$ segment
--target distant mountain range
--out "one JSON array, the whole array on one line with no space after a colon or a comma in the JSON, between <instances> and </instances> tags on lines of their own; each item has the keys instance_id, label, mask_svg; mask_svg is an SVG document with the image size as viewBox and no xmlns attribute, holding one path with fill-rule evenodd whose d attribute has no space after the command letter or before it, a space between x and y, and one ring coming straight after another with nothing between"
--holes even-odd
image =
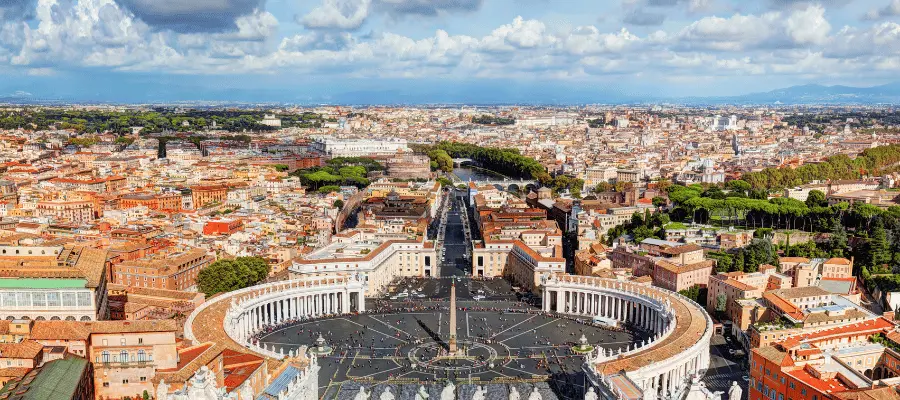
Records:
<instances>
[{"instance_id":1,"label":"distant mountain range","mask_svg":"<svg viewBox=\"0 0 900 400\"><path fill-rule=\"evenodd\" d=\"M693 105L814 105L851 105L900 104L900 82L871 87L827 86L814 84L795 86L764 92L733 96L705 96L683 97L646 96L627 94L609 87L589 85L573 88L564 88L551 82L531 83L520 83L493 81L463 82L452 85L427 85L381 90L368 88L355 90L350 86L344 86L345 91L331 87L306 89L300 97L294 91L268 88L264 89L221 88L206 89L202 86L162 85L145 92L120 92L113 90L89 92L58 93L54 96L44 96L39 89L34 94L21 91L0 95L0 104L64 104L68 103L149 104L175 104L195 106L249 105L262 104L327 104L372 105L378 104L411 105L463 104L472 105L559 105L600 104L658 104L663 103ZM186 98L197 94L203 92L203 98ZM119 85L110 85L105 88L122 87Z\"/></svg>"},{"instance_id":2,"label":"distant mountain range","mask_svg":"<svg viewBox=\"0 0 900 400\"><path fill-rule=\"evenodd\" d=\"M871 87L855 87L838 85L828 86L812 84L796 86L764 92L736 96L718 97L696 97L682 98L681 100L688 103L711 104L868 104L877 104L881 103L900 104L900 82Z\"/></svg>"}]
</instances>

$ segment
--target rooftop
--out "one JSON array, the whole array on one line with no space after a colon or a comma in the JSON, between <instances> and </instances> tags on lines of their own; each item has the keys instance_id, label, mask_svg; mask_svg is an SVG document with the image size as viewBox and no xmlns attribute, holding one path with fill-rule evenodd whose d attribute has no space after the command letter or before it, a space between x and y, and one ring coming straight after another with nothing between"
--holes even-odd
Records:
<instances>
[{"instance_id":1,"label":"rooftop","mask_svg":"<svg viewBox=\"0 0 900 400\"><path fill-rule=\"evenodd\" d=\"M78 288L85 288L87 283L86 279L61 279L39 278L0 278L0 289L55 289Z\"/></svg>"},{"instance_id":2,"label":"rooftop","mask_svg":"<svg viewBox=\"0 0 900 400\"><path fill-rule=\"evenodd\" d=\"M75 392L89 363L84 358L69 356L63 359L51 361L39 368L33 370L20 379L14 379L8 382L0 392L0 399L7 400L37 400L60 399L70 399L75 397Z\"/></svg>"}]
</instances>

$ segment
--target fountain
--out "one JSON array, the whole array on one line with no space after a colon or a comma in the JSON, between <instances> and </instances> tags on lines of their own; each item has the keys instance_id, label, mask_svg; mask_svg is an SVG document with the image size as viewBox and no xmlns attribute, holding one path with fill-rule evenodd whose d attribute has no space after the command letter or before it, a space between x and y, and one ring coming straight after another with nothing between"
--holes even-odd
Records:
<instances>
[{"instance_id":1,"label":"fountain","mask_svg":"<svg viewBox=\"0 0 900 400\"><path fill-rule=\"evenodd\" d=\"M572 347L573 351L578 354L589 354L594 350L594 346L587 343L587 339L583 333L579 340L579 344Z\"/></svg>"}]
</instances>

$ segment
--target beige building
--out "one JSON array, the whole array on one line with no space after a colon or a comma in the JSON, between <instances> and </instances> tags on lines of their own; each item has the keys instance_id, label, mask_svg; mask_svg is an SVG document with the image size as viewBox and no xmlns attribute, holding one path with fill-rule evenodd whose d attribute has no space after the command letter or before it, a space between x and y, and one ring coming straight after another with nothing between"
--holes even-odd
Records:
<instances>
[{"instance_id":1,"label":"beige building","mask_svg":"<svg viewBox=\"0 0 900 400\"><path fill-rule=\"evenodd\" d=\"M380 233L367 229L357 229L336 234L332 243L294 260L288 270L291 278L297 278L313 276L340 276L357 275L366 280L368 287L367 295L374 295L383 292L396 278L407 277L425 277L438 276L438 256L433 242L426 240L424 236L401 233L392 234Z\"/></svg>"},{"instance_id":2,"label":"beige building","mask_svg":"<svg viewBox=\"0 0 900 400\"><path fill-rule=\"evenodd\" d=\"M87 324L90 334L88 341L89 354L87 358L95 364L95 389L98 397L118 398L140 394L145 390L154 394L154 387L151 381L159 370L177 369L179 360L176 344L176 324L174 320L162 321L104 321Z\"/></svg>"},{"instance_id":3,"label":"beige building","mask_svg":"<svg viewBox=\"0 0 900 400\"><path fill-rule=\"evenodd\" d=\"M196 279L200 271L213 263L216 258L208 254L206 250L195 248L174 248L167 251L160 252L143 258L123 262L113 266L113 275L116 283L127 286L149 288L184 291L189 290L196 290Z\"/></svg>"},{"instance_id":4,"label":"beige building","mask_svg":"<svg viewBox=\"0 0 900 400\"><path fill-rule=\"evenodd\" d=\"M46 200L38 202L35 209L35 216L42 217L49 217L59 220L63 220L75 222L83 222L93 220L95 215L94 210L93 203L89 201Z\"/></svg>"},{"instance_id":5,"label":"beige building","mask_svg":"<svg viewBox=\"0 0 900 400\"><path fill-rule=\"evenodd\" d=\"M541 283L542 277L551 274L565 272L565 260L562 254L562 234L555 221L546 219L546 213L536 209L483 209L479 208L479 226L484 240L473 242L472 255L472 276L477 277L508 277L527 290L537 290Z\"/></svg>"}]
</instances>

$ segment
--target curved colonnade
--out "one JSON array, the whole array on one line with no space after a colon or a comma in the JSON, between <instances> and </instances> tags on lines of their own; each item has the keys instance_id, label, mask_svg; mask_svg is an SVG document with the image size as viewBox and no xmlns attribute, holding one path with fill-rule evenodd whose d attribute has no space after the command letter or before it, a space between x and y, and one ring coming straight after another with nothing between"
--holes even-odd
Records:
<instances>
[{"instance_id":1,"label":"curved colonnade","mask_svg":"<svg viewBox=\"0 0 900 400\"><path fill-rule=\"evenodd\" d=\"M285 361L302 370L285 384L278 394L278 399L293 400L318 399L318 380L319 368L316 357L308 357L302 349L285 353L283 349L262 348L253 344L249 340L256 331L267 325L272 325L291 320L298 320L332 314L339 314L365 310L364 299L366 283L356 277L314 277L263 284L219 295L210 299L194 310L185 322L185 338L195 343L210 343L240 352L250 351L265 358L270 375L275 372Z\"/></svg>"},{"instance_id":2,"label":"curved colonnade","mask_svg":"<svg viewBox=\"0 0 900 400\"><path fill-rule=\"evenodd\" d=\"M584 369L588 378L600 391L602 398L635 398L635 394L644 399L667 398L681 398L690 378L704 375L709 365L709 348L713 330L712 320L700 305L679 294L659 288L607 279L566 275L554 275L544 281L543 311L593 317L600 321L613 321L634 330L642 330L650 334L652 338L629 346L625 351L605 352L599 348L587 357Z\"/></svg>"},{"instance_id":3,"label":"curved colonnade","mask_svg":"<svg viewBox=\"0 0 900 400\"><path fill-rule=\"evenodd\" d=\"M315 277L269 283L255 286L227 293L209 300L191 314L185 324L185 337L190 340L202 342L214 337L207 331L218 329L226 334L229 339L244 348L249 349L264 356L279 359L297 354L286 353L281 349L259 347L250 342L250 338L264 327L276 325L286 322L325 316L365 311L364 294L366 290L366 282L354 276L345 277ZM202 329L197 328L202 324Z\"/></svg>"}]
</instances>

